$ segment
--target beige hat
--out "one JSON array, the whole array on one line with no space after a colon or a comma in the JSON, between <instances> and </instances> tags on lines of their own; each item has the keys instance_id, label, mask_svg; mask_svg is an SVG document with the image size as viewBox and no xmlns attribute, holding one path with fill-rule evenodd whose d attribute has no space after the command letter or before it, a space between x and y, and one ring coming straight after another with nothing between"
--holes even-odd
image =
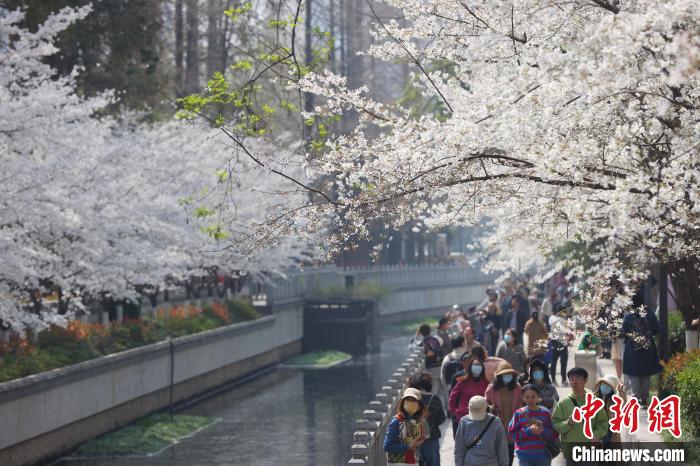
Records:
<instances>
[{"instance_id":1,"label":"beige hat","mask_svg":"<svg viewBox=\"0 0 700 466\"><path fill-rule=\"evenodd\" d=\"M420 391L414 388L407 388L404 392L401 398L402 400L409 397L414 398L419 401L420 401L422 397Z\"/></svg>"},{"instance_id":2,"label":"beige hat","mask_svg":"<svg viewBox=\"0 0 700 466\"><path fill-rule=\"evenodd\" d=\"M476 395L471 397L469 401L469 411L467 415L470 420L477 421L481 421L486 418L487 410L487 404L486 399L482 396Z\"/></svg>"},{"instance_id":3,"label":"beige hat","mask_svg":"<svg viewBox=\"0 0 700 466\"><path fill-rule=\"evenodd\" d=\"M498 376L509 373L516 375L519 373L515 370L514 370L511 364L507 362L502 362L498 364L495 375Z\"/></svg>"},{"instance_id":4,"label":"beige hat","mask_svg":"<svg viewBox=\"0 0 700 466\"><path fill-rule=\"evenodd\" d=\"M610 386L615 390L616 390L619 384L619 379L614 375L610 374L598 379L596 383L596 387L597 387L602 383L604 383Z\"/></svg>"}]
</instances>

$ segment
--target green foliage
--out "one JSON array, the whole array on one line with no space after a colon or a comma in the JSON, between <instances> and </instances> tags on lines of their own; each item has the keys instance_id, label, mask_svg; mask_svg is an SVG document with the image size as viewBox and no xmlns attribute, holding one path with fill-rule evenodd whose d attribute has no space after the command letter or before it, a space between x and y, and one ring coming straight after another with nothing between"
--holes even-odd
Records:
<instances>
[{"instance_id":1,"label":"green foliage","mask_svg":"<svg viewBox=\"0 0 700 466\"><path fill-rule=\"evenodd\" d=\"M299 355L291 358L285 362L287 365L298 366L314 366L320 368L326 367L350 360L352 356L346 353L339 351L318 351Z\"/></svg>"},{"instance_id":2,"label":"green foliage","mask_svg":"<svg viewBox=\"0 0 700 466\"><path fill-rule=\"evenodd\" d=\"M678 395L681 399L681 419L684 438L694 437L700 439L700 418L697 414L700 410L700 350L697 349L687 353L678 353L669 360L664 368L662 389L659 395L663 397L670 395Z\"/></svg>"},{"instance_id":3,"label":"green foliage","mask_svg":"<svg viewBox=\"0 0 700 466\"><path fill-rule=\"evenodd\" d=\"M407 82L402 95L398 103L403 106L410 109L412 115L416 118L426 115L431 115L440 121L445 121L450 117L450 113L442 98L430 90L426 90L419 78L414 76ZM455 65L447 60L430 63L425 67L428 73L440 72L454 78L455 76Z\"/></svg>"},{"instance_id":4,"label":"green foliage","mask_svg":"<svg viewBox=\"0 0 700 466\"><path fill-rule=\"evenodd\" d=\"M84 457L103 457L149 455L154 454L175 443L182 438L209 426L215 422L215 418L201 416L154 414L138 421L117 431L98 438L81 445L74 453L75 456Z\"/></svg>"},{"instance_id":5,"label":"green foliage","mask_svg":"<svg viewBox=\"0 0 700 466\"><path fill-rule=\"evenodd\" d=\"M590 270L595 264L591 256L596 248L596 244L592 245L578 240L573 240L568 242L553 251L550 255L550 259L553 261L564 261L567 266L581 265L584 270Z\"/></svg>"},{"instance_id":6,"label":"green foliage","mask_svg":"<svg viewBox=\"0 0 700 466\"><path fill-rule=\"evenodd\" d=\"M249 61L244 59L238 61L229 67L234 71L247 71L252 69L252 63Z\"/></svg>"},{"instance_id":7,"label":"green foliage","mask_svg":"<svg viewBox=\"0 0 700 466\"><path fill-rule=\"evenodd\" d=\"M361 282L352 287L328 287L315 290L314 297L333 299L371 299L376 301L380 301L390 294L390 290L375 282Z\"/></svg>"},{"instance_id":8,"label":"green foliage","mask_svg":"<svg viewBox=\"0 0 700 466\"><path fill-rule=\"evenodd\" d=\"M21 25L34 32L52 14L66 7L80 7L91 3L93 9L88 16L60 33L55 44L60 51L44 59L63 76L70 75L77 66L82 70L77 76L78 94L90 96L113 89L120 98L110 110L118 111L122 107L144 110L158 108L166 108L158 91L165 79L159 38L163 20L160 2L137 0L103 1L85 0L7 0L2 2L2 7L11 11L20 8L27 13Z\"/></svg>"},{"instance_id":9,"label":"green foliage","mask_svg":"<svg viewBox=\"0 0 700 466\"><path fill-rule=\"evenodd\" d=\"M194 214L195 218L205 218L213 215L216 213L213 210L204 206L200 206L195 209Z\"/></svg>"},{"instance_id":10,"label":"green foliage","mask_svg":"<svg viewBox=\"0 0 700 466\"><path fill-rule=\"evenodd\" d=\"M220 224L210 225L199 228L201 232L216 240L222 240L226 239L230 237L230 233L224 230Z\"/></svg>"},{"instance_id":11,"label":"green foliage","mask_svg":"<svg viewBox=\"0 0 700 466\"><path fill-rule=\"evenodd\" d=\"M681 399L681 416L684 431L697 438L700 437L700 416L697 415L700 411L700 351L696 351L696 355L694 359L681 370L676 376L676 385L677 392Z\"/></svg>"},{"instance_id":12,"label":"green foliage","mask_svg":"<svg viewBox=\"0 0 700 466\"><path fill-rule=\"evenodd\" d=\"M675 312L670 312L668 317L669 343L670 353L672 356L678 353L681 353L685 351L685 326L682 314L677 311Z\"/></svg>"},{"instance_id":13,"label":"green foliage","mask_svg":"<svg viewBox=\"0 0 700 466\"><path fill-rule=\"evenodd\" d=\"M260 317L258 312L253 305L245 301L234 299L227 303L228 310L233 319L240 322L245 321L254 320Z\"/></svg>"},{"instance_id":14,"label":"green foliage","mask_svg":"<svg viewBox=\"0 0 700 466\"><path fill-rule=\"evenodd\" d=\"M403 334L414 334L420 325L427 324L431 326L431 328L436 328L438 324L439 319L435 317L428 317L426 318L416 319L412 319L398 322L394 323L388 325L388 329L394 334L398 333Z\"/></svg>"},{"instance_id":15,"label":"green foliage","mask_svg":"<svg viewBox=\"0 0 700 466\"><path fill-rule=\"evenodd\" d=\"M224 14L230 19L235 22L243 15L248 12L252 10L252 2L245 2L239 7L232 7L224 11Z\"/></svg>"},{"instance_id":16,"label":"green foliage","mask_svg":"<svg viewBox=\"0 0 700 466\"><path fill-rule=\"evenodd\" d=\"M251 304L239 299L235 299L223 304L214 304L200 310L194 307L169 310L167 319L163 311L159 311L159 315L156 319L146 318L118 323L114 322L107 327L100 324L85 324L75 321L70 323L66 328L53 326L39 333L36 345L26 339L13 335L9 343L0 342L0 382L6 381L38 373L165 340L168 336L179 337L213 329L235 322L242 322L260 318L258 312Z\"/></svg>"}]
</instances>

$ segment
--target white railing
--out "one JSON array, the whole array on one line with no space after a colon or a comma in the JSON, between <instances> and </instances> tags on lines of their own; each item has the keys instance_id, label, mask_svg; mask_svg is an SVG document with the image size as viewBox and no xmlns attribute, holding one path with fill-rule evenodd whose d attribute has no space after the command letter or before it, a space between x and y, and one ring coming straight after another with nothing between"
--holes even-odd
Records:
<instances>
[{"instance_id":1,"label":"white railing","mask_svg":"<svg viewBox=\"0 0 700 466\"><path fill-rule=\"evenodd\" d=\"M345 464L352 465L387 466L387 456L383 448L384 437L387 425L395 413L402 391L410 377L424 368L423 351L417 350L408 356L405 362L393 373L391 377L375 396L374 400L369 402L361 417L355 421L355 430L353 434L353 444L351 448L351 459Z\"/></svg>"},{"instance_id":2,"label":"white railing","mask_svg":"<svg viewBox=\"0 0 700 466\"><path fill-rule=\"evenodd\" d=\"M319 290L331 288L341 288L345 286L345 276L352 276L355 284L366 282L376 283L389 290L419 286L425 288L437 285L481 283L492 280L480 270L467 266L423 265L425 266L383 266L363 268L347 268L327 267L318 269L301 271L293 271L287 274L285 278L273 279L266 287L267 299L274 303L291 299L306 297Z\"/></svg>"}]
</instances>

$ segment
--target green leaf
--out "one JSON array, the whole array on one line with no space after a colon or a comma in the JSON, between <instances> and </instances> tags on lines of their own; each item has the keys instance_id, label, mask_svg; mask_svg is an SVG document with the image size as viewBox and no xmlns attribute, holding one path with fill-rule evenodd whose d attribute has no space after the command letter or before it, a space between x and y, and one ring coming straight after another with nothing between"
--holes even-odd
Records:
<instances>
[{"instance_id":1,"label":"green leaf","mask_svg":"<svg viewBox=\"0 0 700 466\"><path fill-rule=\"evenodd\" d=\"M239 7L233 7L228 9L223 12L228 17L233 21L239 20L240 16L252 9L252 2L247 2Z\"/></svg>"},{"instance_id":2,"label":"green leaf","mask_svg":"<svg viewBox=\"0 0 700 466\"><path fill-rule=\"evenodd\" d=\"M235 71L244 71L252 69L252 64L250 61L246 60L241 60L237 62L230 66L231 69Z\"/></svg>"},{"instance_id":3,"label":"green leaf","mask_svg":"<svg viewBox=\"0 0 700 466\"><path fill-rule=\"evenodd\" d=\"M196 208L194 214L195 218L205 218L214 214L216 212L206 207L202 206Z\"/></svg>"},{"instance_id":4,"label":"green leaf","mask_svg":"<svg viewBox=\"0 0 700 466\"><path fill-rule=\"evenodd\" d=\"M216 173L218 181L221 183L225 182L229 177L229 173L227 170L221 169L216 172Z\"/></svg>"}]
</instances>

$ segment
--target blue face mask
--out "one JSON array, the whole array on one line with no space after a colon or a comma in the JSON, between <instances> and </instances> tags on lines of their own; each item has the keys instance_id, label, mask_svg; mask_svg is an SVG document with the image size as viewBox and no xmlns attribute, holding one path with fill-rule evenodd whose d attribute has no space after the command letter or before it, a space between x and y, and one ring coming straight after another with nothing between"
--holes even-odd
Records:
<instances>
[{"instance_id":1,"label":"blue face mask","mask_svg":"<svg viewBox=\"0 0 700 466\"><path fill-rule=\"evenodd\" d=\"M540 381L544 379L544 372L541 370L536 370L532 372L533 379L537 381Z\"/></svg>"},{"instance_id":2,"label":"blue face mask","mask_svg":"<svg viewBox=\"0 0 700 466\"><path fill-rule=\"evenodd\" d=\"M613 389L609 386L606 384L601 384L600 387L600 391L603 396L606 396L612 393Z\"/></svg>"},{"instance_id":3,"label":"blue face mask","mask_svg":"<svg viewBox=\"0 0 700 466\"><path fill-rule=\"evenodd\" d=\"M512 336L507 334L507 335L504 336L504 340L506 343L510 343L512 339Z\"/></svg>"},{"instance_id":4,"label":"blue face mask","mask_svg":"<svg viewBox=\"0 0 700 466\"><path fill-rule=\"evenodd\" d=\"M483 371L483 367L480 365L472 365L471 368L471 372L474 376L478 377L482 372Z\"/></svg>"},{"instance_id":5,"label":"blue face mask","mask_svg":"<svg viewBox=\"0 0 700 466\"><path fill-rule=\"evenodd\" d=\"M507 385L508 384L513 380L513 375L511 374L504 374L501 378L502 382Z\"/></svg>"}]
</instances>

